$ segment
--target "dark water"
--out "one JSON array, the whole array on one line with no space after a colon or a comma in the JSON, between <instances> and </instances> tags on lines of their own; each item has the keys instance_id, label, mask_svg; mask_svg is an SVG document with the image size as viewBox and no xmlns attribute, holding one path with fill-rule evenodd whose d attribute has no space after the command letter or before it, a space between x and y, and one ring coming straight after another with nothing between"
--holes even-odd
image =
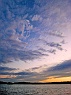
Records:
<instances>
[{"instance_id":1,"label":"dark water","mask_svg":"<svg viewBox=\"0 0 71 95\"><path fill-rule=\"evenodd\" d=\"M71 95L71 85L69 84L51 84L49 85L50 84L42 85L27 85L21 84L17 85L19 84L10 85L4 84L0 84L0 95Z\"/></svg>"}]
</instances>

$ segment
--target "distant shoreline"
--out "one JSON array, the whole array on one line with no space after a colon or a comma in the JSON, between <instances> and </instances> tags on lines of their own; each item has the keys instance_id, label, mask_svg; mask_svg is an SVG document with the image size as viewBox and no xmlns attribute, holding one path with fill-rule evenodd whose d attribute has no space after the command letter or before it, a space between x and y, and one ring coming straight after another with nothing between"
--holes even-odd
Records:
<instances>
[{"instance_id":1,"label":"distant shoreline","mask_svg":"<svg viewBox=\"0 0 71 95\"><path fill-rule=\"evenodd\" d=\"M44 83L38 82L6 82L0 81L0 84L30 84L34 85L38 84L36 85L41 84L71 84L71 81L61 82L48 82Z\"/></svg>"}]
</instances>

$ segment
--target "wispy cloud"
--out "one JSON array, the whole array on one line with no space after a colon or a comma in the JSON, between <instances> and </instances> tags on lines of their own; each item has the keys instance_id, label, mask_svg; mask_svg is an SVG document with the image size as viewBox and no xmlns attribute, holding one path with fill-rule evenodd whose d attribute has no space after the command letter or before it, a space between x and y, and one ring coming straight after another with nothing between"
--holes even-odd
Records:
<instances>
[{"instance_id":1,"label":"wispy cloud","mask_svg":"<svg viewBox=\"0 0 71 95\"><path fill-rule=\"evenodd\" d=\"M25 1L19 0L15 0L9 1L11 0L3 1L5 0L1 1L0 2L1 6L0 7L1 11L0 19L1 28L0 26L0 63L6 63L19 60L23 60L25 63L25 61L37 59L43 56L48 56L48 52L49 53L55 54L57 51L57 49L62 51L63 50L62 45L63 47L63 41L61 44L61 40L62 42L64 38L64 34L65 26L69 23L66 23L70 20L67 18L67 14L69 14L68 8L67 6L66 12L64 8L69 4L66 0L64 2L61 0L59 2L52 0L54 1L45 0L47 1L41 0L43 1L39 0L39 2L36 0L23 0ZM42 50L39 49L41 48ZM56 40L55 38L56 36ZM40 39L42 40L39 40ZM57 40L58 39L60 40Z\"/></svg>"}]
</instances>

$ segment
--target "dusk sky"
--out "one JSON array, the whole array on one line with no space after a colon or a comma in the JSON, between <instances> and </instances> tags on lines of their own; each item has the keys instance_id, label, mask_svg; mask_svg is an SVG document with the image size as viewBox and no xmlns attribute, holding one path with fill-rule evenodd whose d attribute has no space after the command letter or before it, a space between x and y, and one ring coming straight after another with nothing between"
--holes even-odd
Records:
<instances>
[{"instance_id":1,"label":"dusk sky","mask_svg":"<svg viewBox=\"0 0 71 95\"><path fill-rule=\"evenodd\" d=\"M66 81L71 81L71 0L0 0L0 81L24 81L39 82Z\"/></svg>"}]
</instances>

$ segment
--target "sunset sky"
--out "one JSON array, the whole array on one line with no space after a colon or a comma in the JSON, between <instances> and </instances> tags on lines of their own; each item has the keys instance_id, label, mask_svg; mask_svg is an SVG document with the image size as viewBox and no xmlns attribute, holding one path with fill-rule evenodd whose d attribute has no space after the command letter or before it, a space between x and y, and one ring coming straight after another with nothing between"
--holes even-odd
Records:
<instances>
[{"instance_id":1,"label":"sunset sky","mask_svg":"<svg viewBox=\"0 0 71 95\"><path fill-rule=\"evenodd\" d=\"M41 82L63 81L71 81L71 0L0 0L0 81L22 81Z\"/></svg>"}]
</instances>

